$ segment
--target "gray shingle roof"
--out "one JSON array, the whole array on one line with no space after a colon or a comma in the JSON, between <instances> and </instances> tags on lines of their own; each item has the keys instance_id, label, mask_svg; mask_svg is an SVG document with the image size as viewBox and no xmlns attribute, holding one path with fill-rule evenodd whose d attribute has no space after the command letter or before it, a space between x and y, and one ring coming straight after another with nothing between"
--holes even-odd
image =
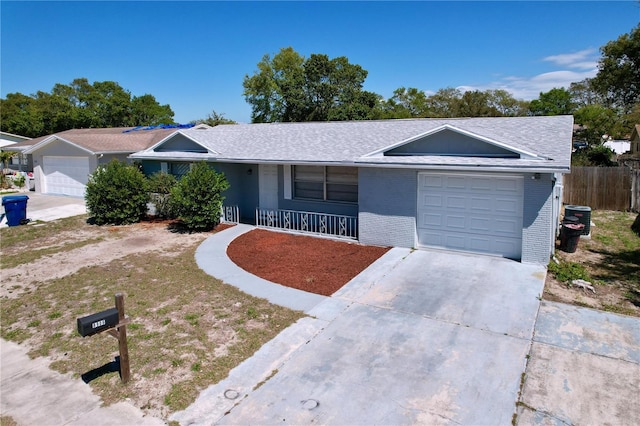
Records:
<instances>
[{"instance_id":1,"label":"gray shingle roof","mask_svg":"<svg viewBox=\"0 0 640 426\"><path fill-rule=\"evenodd\" d=\"M573 116L553 116L548 117L472 118L446 119L419 119L368 121L222 125L207 129L187 129L179 132L218 154L200 154L172 152L154 152L152 148L134 154L132 158L145 159L197 158L221 161L273 162L292 163L301 162L371 164L407 166L413 164L417 166L477 166L519 168L568 169L570 164ZM466 157L424 156L399 157L367 156L372 153L417 137L446 125L450 126L519 150L538 155L539 159L518 158L514 159Z\"/></svg>"}]
</instances>

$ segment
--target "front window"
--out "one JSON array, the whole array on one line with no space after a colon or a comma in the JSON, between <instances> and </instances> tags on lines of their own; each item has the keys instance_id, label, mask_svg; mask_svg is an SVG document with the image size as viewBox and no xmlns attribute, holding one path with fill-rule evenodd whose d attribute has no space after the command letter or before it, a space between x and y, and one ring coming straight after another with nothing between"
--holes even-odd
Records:
<instances>
[{"instance_id":1,"label":"front window","mask_svg":"<svg viewBox=\"0 0 640 426\"><path fill-rule=\"evenodd\" d=\"M322 166L295 166L293 173L294 198L298 199L341 202L357 203L358 199L358 171L356 167Z\"/></svg>"}]
</instances>

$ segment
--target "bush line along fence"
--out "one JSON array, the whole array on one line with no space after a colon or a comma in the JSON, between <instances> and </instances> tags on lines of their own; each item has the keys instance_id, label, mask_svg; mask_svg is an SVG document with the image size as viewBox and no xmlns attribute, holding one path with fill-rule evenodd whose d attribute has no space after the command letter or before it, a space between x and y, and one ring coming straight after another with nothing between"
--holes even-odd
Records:
<instances>
[{"instance_id":1,"label":"bush line along fence","mask_svg":"<svg viewBox=\"0 0 640 426\"><path fill-rule=\"evenodd\" d=\"M570 205L581 205L588 206L594 209L600 209L622 211L640 211L640 169L633 170L628 167L572 167L571 173L563 176L563 203Z\"/></svg>"}]
</instances>

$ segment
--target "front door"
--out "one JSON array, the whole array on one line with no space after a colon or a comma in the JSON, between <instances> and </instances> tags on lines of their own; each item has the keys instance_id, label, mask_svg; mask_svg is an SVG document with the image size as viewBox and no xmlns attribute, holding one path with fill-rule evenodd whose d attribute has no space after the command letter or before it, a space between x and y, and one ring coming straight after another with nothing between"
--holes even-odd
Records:
<instances>
[{"instance_id":1,"label":"front door","mask_svg":"<svg viewBox=\"0 0 640 426\"><path fill-rule=\"evenodd\" d=\"M259 208L263 209L278 210L278 166L270 164L259 164Z\"/></svg>"}]
</instances>

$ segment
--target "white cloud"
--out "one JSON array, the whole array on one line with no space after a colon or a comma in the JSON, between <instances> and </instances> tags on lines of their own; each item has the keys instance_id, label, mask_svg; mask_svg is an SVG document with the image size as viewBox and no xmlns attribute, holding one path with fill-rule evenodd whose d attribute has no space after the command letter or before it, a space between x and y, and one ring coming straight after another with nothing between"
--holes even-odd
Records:
<instances>
[{"instance_id":1,"label":"white cloud","mask_svg":"<svg viewBox=\"0 0 640 426\"><path fill-rule=\"evenodd\" d=\"M597 51L593 49L586 49L575 53L554 55L543 58L543 60L557 65L560 69L531 76L506 76L482 86L461 86L457 87L460 91L475 90L490 90L501 89L506 90L518 99L530 100L539 98L540 92L547 92L554 88L569 88L571 83L581 81L587 78L593 78L597 73L597 61L596 57Z\"/></svg>"},{"instance_id":2,"label":"white cloud","mask_svg":"<svg viewBox=\"0 0 640 426\"><path fill-rule=\"evenodd\" d=\"M597 50L593 49L586 49L573 53L553 55L543 58L543 61L554 63L554 64L564 66L571 68L586 69L591 69L597 67L597 61L598 59Z\"/></svg>"}]
</instances>

